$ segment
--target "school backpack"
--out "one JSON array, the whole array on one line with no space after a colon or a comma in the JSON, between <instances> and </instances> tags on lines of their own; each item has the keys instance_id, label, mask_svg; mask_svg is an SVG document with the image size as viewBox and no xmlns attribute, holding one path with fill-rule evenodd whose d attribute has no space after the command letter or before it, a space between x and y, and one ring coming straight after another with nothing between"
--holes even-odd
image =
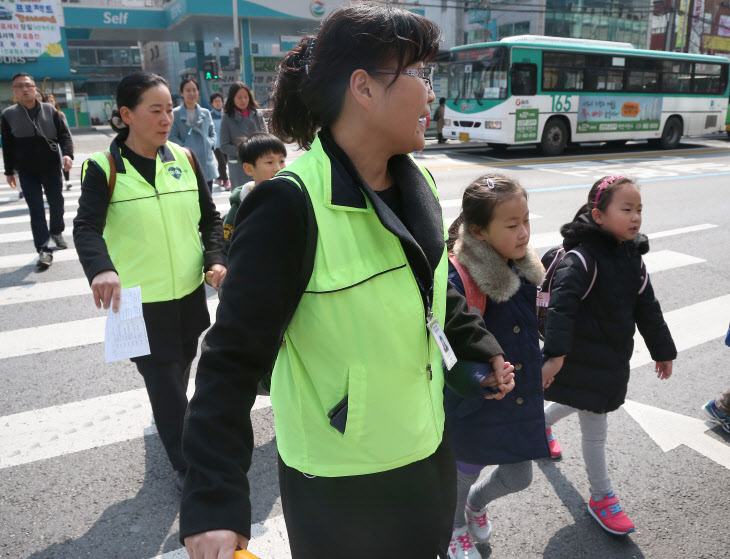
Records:
<instances>
[{"instance_id":1,"label":"school backpack","mask_svg":"<svg viewBox=\"0 0 730 559\"><path fill-rule=\"evenodd\" d=\"M538 289L536 302L538 323L538 328L541 339L544 339L550 296L555 273L559 265L566 256L571 253L577 255L587 273L592 268L593 272L591 281L586 291L581 298L581 302L588 297L596 280L598 271L596 262L592 255L580 244L567 252L561 244L548 250L541 259L542 263L546 270L544 278ZM639 295L645 290L649 277L642 257L641 261L640 272L642 284L638 292Z\"/></svg>"},{"instance_id":2,"label":"school backpack","mask_svg":"<svg viewBox=\"0 0 730 559\"><path fill-rule=\"evenodd\" d=\"M472 278L465 266L458 261L455 253L451 252L448 255L449 260L456 270L464 286L465 291L465 295L470 312L483 316L485 311L487 298L485 294L481 291Z\"/></svg>"}]
</instances>

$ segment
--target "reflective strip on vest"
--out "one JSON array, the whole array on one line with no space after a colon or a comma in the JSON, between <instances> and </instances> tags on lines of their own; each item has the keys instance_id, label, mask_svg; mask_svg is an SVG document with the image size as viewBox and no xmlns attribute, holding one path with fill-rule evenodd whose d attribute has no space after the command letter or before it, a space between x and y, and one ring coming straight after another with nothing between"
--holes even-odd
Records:
<instances>
[{"instance_id":1,"label":"reflective strip on vest","mask_svg":"<svg viewBox=\"0 0 730 559\"><path fill-rule=\"evenodd\" d=\"M204 258L199 232L200 210L196 175L185 154L179 146L168 141L167 146L175 156L175 160L163 163L158 155L156 162L155 188L145 181L128 160L124 159L125 173L117 172L114 192L109 207L103 236L111 259L119 275L122 288L141 286L142 302L147 303L179 299L193 292L203 281ZM91 157L109 177L109 162L103 152L97 152Z\"/></svg>"},{"instance_id":2,"label":"reflective strip on vest","mask_svg":"<svg viewBox=\"0 0 730 559\"><path fill-rule=\"evenodd\" d=\"M367 209L338 206L331 203L331 164L317 137L310 150L286 169L300 176L311 198L317 223L318 235L312 276L287 331L275 365L271 390L278 450L287 465L308 474L329 477L368 474L401 467L432 455L441 441L444 423L442 358L435 342L429 340L422 297L399 239L383 227L368 200ZM433 313L444 324L448 266L446 245L435 275ZM348 396L347 422L344 435L331 426L327 413ZM421 169L432 189L436 193L430 174ZM430 362L433 379L427 368Z\"/></svg>"}]
</instances>

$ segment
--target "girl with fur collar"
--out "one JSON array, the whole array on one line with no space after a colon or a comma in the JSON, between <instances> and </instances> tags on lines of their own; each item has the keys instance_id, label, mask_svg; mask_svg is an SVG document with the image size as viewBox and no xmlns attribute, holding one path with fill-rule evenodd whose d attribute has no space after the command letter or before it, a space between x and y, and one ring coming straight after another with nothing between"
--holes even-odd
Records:
<instances>
[{"instance_id":1,"label":"girl with fur collar","mask_svg":"<svg viewBox=\"0 0 730 559\"><path fill-rule=\"evenodd\" d=\"M532 460L549 456L543 412L542 364L535 307L537 284L541 283L545 271L535 251L529 246L530 226L526 191L514 181L500 176L483 176L467 187L464 194L462 214L450 229L450 248L463 271L487 298L482 320L503 348L506 360L515 366L515 389L501 400L485 400L465 390L458 392L446 387L444 405L457 461L457 505L449 556L458 559L476 559L481 558L473 542L487 540L491 534L491 524L487 515L487 504L499 497L525 489L532 482ZM465 294L464 280L452 262L449 278L456 289ZM487 477L477 483L481 470L488 465L498 465ZM474 366L460 361L455 367Z\"/></svg>"},{"instance_id":2,"label":"girl with fur collar","mask_svg":"<svg viewBox=\"0 0 730 559\"><path fill-rule=\"evenodd\" d=\"M548 308L545 332L543 379L545 383L545 399L552 401L545 411L552 456L560 456L561 448L552 433L552 425L561 419L577 412L581 428L583 456L590 484L589 512L606 531L621 536L635 531L635 526L622 510L614 493L606 462L607 415L622 405L627 391L635 333L637 325L656 364L655 370L659 379L668 379L672 373L672 364L677 352L641 258L648 250L648 240L640 233L642 204L638 186L623 176L606 176L598 180L589 191L587 203L577 213L574 220L561 228L564 249L568 251L579 245L595 262L596 276L588 272L577 254L567 254L555 270Z\"/></svg>"}]
</instances>

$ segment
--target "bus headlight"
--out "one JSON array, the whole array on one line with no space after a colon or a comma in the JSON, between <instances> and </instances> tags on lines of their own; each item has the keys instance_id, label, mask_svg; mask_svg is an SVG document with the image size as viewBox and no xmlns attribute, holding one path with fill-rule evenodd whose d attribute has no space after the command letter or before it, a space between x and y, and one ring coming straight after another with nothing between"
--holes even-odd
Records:
<instances>
[{"instance_id":1,"label":"bus headlight","mask_svg":"<svg viewBox=\"0 0 730 559\"><path fill-rule=\"evenodd\" d=\"M484 125L486 129L501 129L501 125L502 125L501 121L486 121L485 120Z\"/></svg>"},{"instance_id":2,"label":"bus headlight","mask_svg":"<svg viewBox=\"0 0 730 559\"><path fill-rule=\"evenodd\" d=\"M446 126L451 126L451 119L444 119L443 123L445 127Z\"/></svg>"}]
</instances>

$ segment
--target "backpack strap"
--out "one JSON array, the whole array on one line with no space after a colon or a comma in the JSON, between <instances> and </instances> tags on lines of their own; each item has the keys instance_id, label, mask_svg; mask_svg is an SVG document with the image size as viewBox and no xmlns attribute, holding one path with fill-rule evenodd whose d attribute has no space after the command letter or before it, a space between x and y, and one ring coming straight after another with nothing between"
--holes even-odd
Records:
<instances>
[{"instance_id":1,"label":"backpack strap","mask_svg":"<svg viewBox=\"0 0 730 559\"><path fill-rule=\"evenodd\" d=\"M448 258L456 270L463 283L465 291L465 295L470 312L477 313L483 317L486 307L487 297L479 288L474 281L467 269L459 261L454 253L449 253Z\"/></svg>"},{"instance_id":2,"label":"backpack strap","mask_svg":"<svg viewBox=\"0 0 730 559\"><path fill-rule=\"evenodd\" d=\"M110 202L113 195L115 187L116 180L116 176L117 172L115 162L113 157L109 151L105 151L105 155L109 163L110 167L108 182L110 197L109 195Z\"/></svg>"},{"instance_id":3,"label":"backpack strap","mask_svg":"<svg viewBox=\"0 0 730 559\"><path fill-rule=\"evenodd\" d=\"M581 261L587 273L588 271L588 265L586 255L593 260L593 276L590 284L584 295L580 298L583 300L588 296L597 278L597 264L590 254L583 255L580 250L576 250L580 247L576 247L576 248L566 252L563 258L568 254L572 253L577 255Z\"/></svg>"},{"instance_id":4,"label":"backpack strap","mask_svg":"<svg viewBox=\"0 0 730 559\"><path fill-rule=\"evenodd\" d=\"M641 260L640 271L640 279L642 279L642 285L638 292L640 296L645 290L649 280L649 275L646 269L646 267L642 256Z\"/></svg>"}]
</instances>

